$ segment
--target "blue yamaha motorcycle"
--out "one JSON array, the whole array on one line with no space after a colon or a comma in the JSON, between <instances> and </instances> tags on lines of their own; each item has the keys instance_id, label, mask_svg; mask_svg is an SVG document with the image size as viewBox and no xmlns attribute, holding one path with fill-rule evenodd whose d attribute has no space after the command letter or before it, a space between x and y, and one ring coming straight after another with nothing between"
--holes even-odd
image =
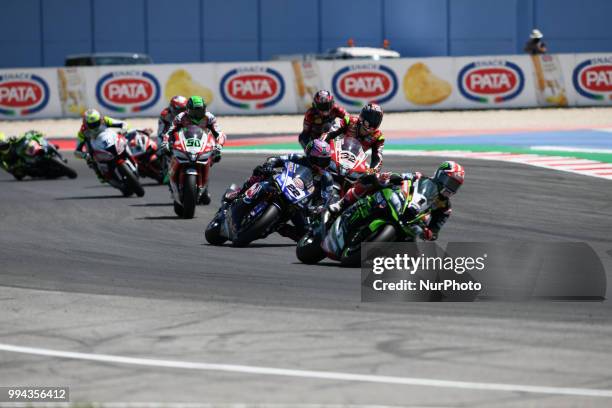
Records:
<instances>
[{"instance_id":1,"label":"blue yamaha motorcycle","mask_svg":"<svg viewBox=\"0 0 612 408\"><path fill-rule=\"evenodd\" d=\"M221 207L205 230L205 238L210 244L221 245L229 239L234 246L243 247L256 240L264 238L275 231L279 225L288 221L298 211L306 211L311 197L315 190L312 173L309 168L287 160L280 173L275 173L263 181L254 184L245 192L231 203L223 202Z\"/></svg>"}]
</instances>

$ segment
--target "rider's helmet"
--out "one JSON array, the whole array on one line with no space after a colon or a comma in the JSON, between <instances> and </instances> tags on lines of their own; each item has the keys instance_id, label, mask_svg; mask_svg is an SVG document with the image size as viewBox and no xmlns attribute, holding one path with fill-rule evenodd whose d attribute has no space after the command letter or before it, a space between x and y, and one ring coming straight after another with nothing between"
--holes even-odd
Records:
<instances>
[{"instance_id":1,"label":"rider's helmet","mask_svg":"<svg viewBox=\"0 0 612 408\"><path fill-rule=\"evenodd\" d=\"M189 117L193 122L197 124L205 117L206 111L206 106L205 102L203 98L199 96L193 96L189 98L186 106L186 110Z\"/></svg>"},{"instance_id":2,"label":"rider's helmet","mask_svg":"<svg viewBox=\"0 0 612 408\"><path fill-rule=\"evenodd\" d=\"M383 117L383 112L382 108L378 105L373 103L369 103L362 108L359 117L359 123L361 128L365 130L367 134L371 134L380 127Z\"/></svg>"},{"instance_id":3,"label":"rider's helmet","mask_svg":"<svg viewBox=\"0 0 612 408\"><path fill-rule=\"evenodd\" d=\"M314 94L312 106L324 115L328 115L333 107L334 102L334 98L330 91L326 90L319 90Z\"/></svg>"},{"instance_id":4,"label":"rider's helmet","mask_svg":"<svg viewBox=\"0 0 612 408\"><path fill-rule=\"evenodd\" d=\"M310 142L306 147L305 152L308 159L312 166L316 169L320 170L325 169L330 165L331 159L331 149L330 145L326 142L319 139L315 139Z\"/></svg>"},{"instance_id":5,"label":"rider's helmet","mask_svg":"<svg viewBox=\"0 0 612 408\"><path fill-rule=\"evenodd\" d=\"M173 117L177 116L180 113L186 110L188 100L185 96L178 95L173 97L170 101L169 108L171 113Z\"/></svg>"},{"instance_id":6,"label":"rider's helmet","mask_svg":"<svg viewBox=\"0 0 612 408\"><path fill-rule=\"evenodd\" d=\"M84 112L83 116L85 124L88 129L98 129L101 123L101 117L102 119L100 112L95 109L89 109Z\"/></svg>"},{"instance_id":7,"label":"rider's helmet","mask_svg":"<svg viewBox=\"0 0 612 408\"><path fill-rule=\"evenodd\" d=\"M33 129L28 131L24 134L24 137L33 138L43 136L42 132Z\"/></svg>"},{"instance_id":8,"label":"rider's helmet","mask_svg":"<svg viewBox=\"0 0 612 408\"><path fill-rule=\"evenodd\" d=\"M542 32L538 29L533 29L530 35L530 39L537 40L544 38Z\"/></svg>"},{"instance_id":9,"label":"rider's helmet","mask_svg":"<svg viewBox=\"0 0 612 408\"><path fill-rule=\"evenodd\" d=\"M440 194L448 198L456 193L464 182L464 178L465 172L462 166L453 161L444 161L438 168L433 178L434 181L438 186Z\"/></svg>"}]
</instances>

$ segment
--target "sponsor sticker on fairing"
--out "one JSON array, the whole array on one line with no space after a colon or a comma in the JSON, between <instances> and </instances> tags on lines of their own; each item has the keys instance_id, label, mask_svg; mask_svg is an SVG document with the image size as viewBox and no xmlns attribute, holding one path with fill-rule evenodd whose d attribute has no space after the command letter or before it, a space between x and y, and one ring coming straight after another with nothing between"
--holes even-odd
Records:
<instances>
[{"instance_id":1,"label":"sponsor sticker on fairing","mask_svg":"<svg viewBox=\"0 0 612 408\"><path fill-rule=\"evenodd\" d=\"M27 116L40 111L48 104L49 98L49 87L46 81L41 77L37 75L26 73L9 73L0 75L0 114L10 116Z\"/></svg>"},{"instance_id":2,"label":"sponsor sticker on fairing","mask_svg":"<svg viewBox=\"0 0 612 408\"><path fill-rule=\"evenodd\" d=\"M594 101L608 101L612 100L612 57L598 57L585 60L577 64L573 71L572 78L573 86L580 95Z\"/></svg>"},{"instance_id":3,"label":"sponsor sticker on fairing","mask_svg":"<svg viewBox=\"0 0 612 408\"><path fill-rule=\"evenodd\" d=\"M458 74L457 85L460 92L463 97L471 101L486 104L507 102L515 98L521 93L524 88L525 81L522 69L516 64L506 60L494 59L492 60L471 62L463 67Z\"/></svg>"},{"instance_id":4,"label":"sponsor sticker on fairing","mask_svg":"<svg viewBox=\"0 0 612 408\"><path fill-rule=\"evenodd\" d=\"M115 71L102 76L98 81L96 85L96 97L99 104L109 110L123 113L144 111L152 107L158 102L160 95L160 86L158 80L150 73L143 71Z\"/></svg>"},{"instance_id":5,"label":"sponsor sticker on fairing","mask_svg":"<svg viewBox=\"0 0 612 408\"><path fill-rule=\"evenodd\" d=\"M224 74L220 83L220 93L224 102L233 107L248 110L269 108L275 105L281 101L285 93L285 83L283 77L277 70L267 67L245 67L233 69Z\"/></svg>"},{"instance_id":6,"label":"sponsor sticker on fairing","mask_svg":"<svg viewBox=\"0 0 612 408\"><path fill-rule=\"evenodd\" d=\"M348 106L362 106L367 103L371 102L379 104L383 104L393 98L397 91L397 86L398 82L395 74L389 67L379 64L356 64L344 67L339 70L333 75L332 82L333 91L339 101Z\"/></svg>"}]
</instances>

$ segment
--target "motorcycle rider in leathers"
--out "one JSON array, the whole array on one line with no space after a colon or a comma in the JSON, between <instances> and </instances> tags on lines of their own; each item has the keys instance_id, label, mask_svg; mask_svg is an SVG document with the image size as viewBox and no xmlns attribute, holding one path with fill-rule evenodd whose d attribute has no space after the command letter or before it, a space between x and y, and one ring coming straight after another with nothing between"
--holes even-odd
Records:
<instances>
[{"instance_id":1,"label":"motorcycle rider in leathers","mask_svg":"<svg viewBox=\"0 0 612 408\"><path fill-rule=\"evenodd\" d=\"M158 132L157 130L158 146L160 146L163 142L163 137L169 129L175 117L180 113L185 111L188 101L186 97L179 95L172 97L167 107L162 110L158 119ZM168 181L166 180L169 161L167 155L161 155L160 159L161 163L161 176L165 183Z\"/></svg>"},{"instance_id":2,"label":"motorcycle rider in leathers","mask_svg":"<svg viewBox=\"0 0 612 408\"><path fill-rule=\"evenodd\" d=\"M429 180L433 181L437 189L431 192L431 196L426 198L432 203L432 209L427 226L421 228L418 234L422 240L433 241L437 239L439 232L450 216L452 211L450 199L459 189L464 182L465 172L462 166L453 161L445 161L438 168L435 174ZM343 198L329 206L329 211L333 214L339 214L361 198L374 193L382 188L393 186L401 186L405 180L415 181L428 179L418 172L397 174L397 173L384 172L384 173L366 175L361 177L347 192ZM408 212L406 216L411 219L419 209L414 209L412 213Z\"/></svg>"},{"instance_id":3,"label":"motorcycle rider in leathers","mask_svg":"<svg viewBox=\"0 0 612 408\"><path fill-rule=\"evenodd\" d=\"M178 114L174 119L168 130L163 137L164 140L161 146L161 151L170 154L172 146L175 140L175 133L182 128L194 125L204 130L205 134L210 131L216 139L216 143L212 157L215 164L221 160L222 148L226 140L226 136L219 125L215 116L206 109L206 104L203 98L199 96L191 96L187 102L186 111ZM203 194L202 203L206 204L210 203L210 194L207 188Z\"/></svg>"},{"instance_id":4,"label":"motorcycle rider in leathers","mask_svg":"<svg viewBox=\"0 0 612 408\"><path fill-rule=\"evenodd\" d=\"M39 136L43 136L41 132L34 130L30 130L20 136L15 136L7 137L4 133L0 132L0 167L12 174L18 179L25 176L24 162L22 158L25 154L30 140Z\"/></svg>"},{"instance_id":5,"label":"motorcycle rider in leathers","mask_svg":"<svg viewBox=\"0 0 612 408\"><path fill-rule=\"evenodd\" d=\"M334 97L328 90L320 90L315 93L313 98L312 107L307 110L304 116L303 125L303 130L298 137L299 142L304 150L311 140L320 138L322 134L330 129L336 119L343 120L349 116L346 110L334 102Z\"/></svg>"},{"instance_id":6,"label":"motorcycle rider in leathers","mask_svg":"<svg viewBox=\"0 0 612 408\"><path fill-rule=\"evenodd\" d=\"M179 114L185 111L188 101L187 97L182 96L178 95L173 97L172 98L167 107L162 110L159 116L158 121L158 128L157 135L159 144L163 143L163 135L166 134L172 123L175 117Z\"/></svg>"},{"instance_id":7,"label":"motorcycle rider in leathers","mask_svg":"<svg viewBox=\"0 0 612 408\"><path fill-rule=\"evenodd\" d=\"M77 136L78 142L74 152L75 157L85 159L89 167L93 169L99 181L104 184L105 179L94 162L91 149L90 142L96 139L98 135L108 128L118 128L120 133L128 130L128 126L127 122L101 115L96 109L89 109L84 112L81 126ZM85 151L82 149L85 147Z\"/></svg>"},{"instance_id":8,"label":"motorcycle rider in leathers","mask_svg":"<svg viewBox=\"0 0 612 408\"><path fill-rule=\"evenodd\" d=\"M359 116L348 116L345 120L336 122L329 131L321 136L324 140L329 141L339 136L352 137L358 140L362 145L364 151L371 149L371 159L370 168L377 172L382 165L383 158L384 136L379 128L382 122L383 116L383 109L378 105L373 103L369 103L362 108Z\"/></svg>"},{"instance_id":9,"label":"motorcycle rider in leathers","mask_svg":"<svg viewBox=\"0 0 612 408\"><path fill-rule=\"evenodd\" d=\"M241 188L228 192L224 197L225 203L229 204L245 192L253 185L266 179L271 175L275 173L274 169L283 167L287 161L290 161L309 168L312 170L315 189L311 203L320 208L324 208L329 206L333 198L333 179L327 169L331 161L331 149L328 143L318 139L310 142L305 149L305 154L292 154L272 157L268 158L264 164L258 166L254 169L251 177L247 179ZM291 220L293 225L284 223L280 225L277 231L280 235L287 237L297 242L306 232L305 214L301 213L297 213Z\"/></svg>"}]
</instances>

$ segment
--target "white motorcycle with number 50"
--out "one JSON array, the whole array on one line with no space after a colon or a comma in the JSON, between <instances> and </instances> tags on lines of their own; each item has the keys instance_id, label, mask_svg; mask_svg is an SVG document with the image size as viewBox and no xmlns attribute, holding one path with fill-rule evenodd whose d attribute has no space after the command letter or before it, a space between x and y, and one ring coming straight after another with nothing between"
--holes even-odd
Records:
<instances>
[{"instance_id":1,"label":"white motorcycle with number 50","mask_svg":"<svg viewBox=\"0 0 612 408\"><path fill-rule=\"evenodd\" d=\"M210 204L210 198L207 191L210 168L213 162L213 151L216 145L216 141L213 135L196 126L192 126L178 130L175 135L174 142L172 146L172 157L169 170L169 177L170 187L174 202L174 210L177 215L184 218L193 218L197 204Z\"/></svg>"}]
</instances>

